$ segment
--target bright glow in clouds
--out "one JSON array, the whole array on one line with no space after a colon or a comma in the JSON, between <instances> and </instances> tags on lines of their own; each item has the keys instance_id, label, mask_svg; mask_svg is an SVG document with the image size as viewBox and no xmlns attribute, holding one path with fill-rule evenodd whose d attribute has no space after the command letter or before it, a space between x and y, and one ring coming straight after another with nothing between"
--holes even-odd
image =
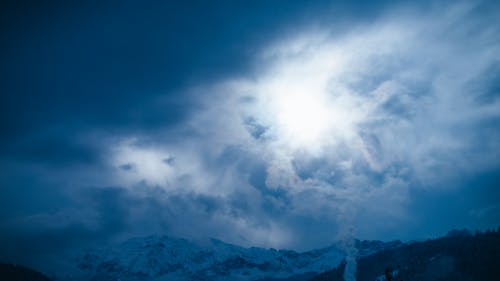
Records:
<instances>
[{"instance_id":1,"label":"bright glow in clouds","mask_svg":"<svg viewBox=\"0 0 500 281\"><path fill-rule=\"evenodd\" d=\"M268 114L272 121L267 125L276 131L276 137L294 149L306 149L310 150L332 141L332 138L351 135L357 112L351 110L353 105L345 102L339 93L329 92L328 85L320 73L312 69L308 75L315 77L313 80L298 76L294 73L284 73L275 77L275 81L271 81L270 85L264 84L264 90L259 89L262 102L260 112L256 115Z\"/></svg>"},{"instance_id":2,"label":"bright glow in clouds","mask_svg":"<svg viewBox=\"0 0 500 281\"><path fill-rule=\"evenodd\" d=\"M314 94L288 92L288 95L277 103L278 110L277 114L278 124L285 132L288 138L295 140L306 145L313 145L313 142L318 140L318 137L328 129L328 124L329 112L327 104Z\"/></svg>"},{"instance_id":3,"label":"bright glow in clouds","mask_svg":"<svg viewBox=\"0 0 500 281\"><path fill-rule=\"evenodd\" d=\"M113 166L136 163L136 169L121 169L120 177L163 187L167 191L174 190L226 199L222 215L228 226L238 230L232 242L273 247L261 236L248 236L257 225L262 233L276 233L271 226L297 231L272 240L302 245L308 234L294 225L296 221L305 218L320 222L318 228L325 230L325 237L333 237L331 229L354 229L351 235L373 238L376 233L390 233L411 220L405 208L412 188L452 188L446 181L460 174L488 170L498 166L500 137L497 131L484 131L480 125L500 119L500 100L493 94L485 103L484 93L478 85L484 84L484 74L499 65L500 51L496 39L500 38L497 25L482 24L476 16L471 16L471 5L458 5L437 16L415 16L389 17L369 26L361 26L330 36L330 30L304 32L295 38L276 42L261 52L261 68L254 79L233 78L192 89L191 93L201 104L200 109L178 128L167 130L169 136L188 130L177 143L165 143L168 150L136 146L116 150ZM164 151L174 152L176 164L170 167L163 162L169 154ZM245 197L245 204L234 204L238 199Z\"/></svg>"}]
</instances>

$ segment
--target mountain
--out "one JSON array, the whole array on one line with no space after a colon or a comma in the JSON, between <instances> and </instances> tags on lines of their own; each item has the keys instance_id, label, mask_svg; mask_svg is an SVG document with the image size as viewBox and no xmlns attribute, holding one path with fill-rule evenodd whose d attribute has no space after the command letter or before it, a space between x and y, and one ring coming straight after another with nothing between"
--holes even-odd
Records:
<instances>
[{"instance_id":1,"label":"mountain","mask_svg":"<svg viewBox=\"0 0 500 281\"><path fill-rule=\"evenodd\" d=\"M315 276L308 280L309 281L331 281L344 280L344 273L346 265L346 261L342 261L340 265L336 268L322 273Z\"/></svg>"},{"instance_id":2,"label":"mountain","mask_svg":"<svg viewBox=\"0 0 500 281\"><path fill-rule=\"evenodd\" d=\"M338 266L346 256L341 245L333 245L329 247L300 253L295 251L258 248L245 248L230 244L214 239L202 244L193 242L183 239L164 236L148 236L150 237L134 238L126 241L103 249L94 249L67 259L70 263L59 271L55 269L51 271L57 280L92 281L104 281L119 280L123 281L142 280L203 280L224 281L228 280L291 281L300 281L307 280L321 272L325 272ZM355 244L360 255L369 255L381 250L400 246L402 242L357 241Z\"/></svg>"},{"instance_id":3,"label":"mountain","mask_svg":"<svg viewBox=\"0 0 500 281\"><path fill-rule=\"evenodd\" d=\"M499 230L473 234L467 231L451 231L448 235L437 239L410 243L355 240L350 250L342 242L325 248L304 252L258 248L244 248L214 239L200 243L195 243L189 240L164 236L152 236L135 238L103 248L98 248L59 258L61 263L41 271L50 276L55 281L187 281L193 280L224 281L232 280L241 281L342 281L349 258L343 248L351 253L355 252L357 266L356 281L414 281L418 280L435 281L496 281L500 275L500 228ZM26 267L0 264L0 280L23 281L49 281L47 277Z\"/></svg>"},{"instance_id":4,"label":"mountain","mask_svg":"<svg viewBox=\"0 0 500 281\"><path fill-rule=\"evenodd\" d=\"M490 231L473 235L466 231L451 231L447 236L436 239L413 243L399 247L384 249L371 255L360 257L357 261L357 268L356 281L398 281L402 280L407 281L423 280L430 281L495 281L500 280L500 228L498 232ZM320 281L324 280L337 281L342 281L345 264L341 263L338 267L311 278L310 281Z\"/></svg>"}]
</instances>

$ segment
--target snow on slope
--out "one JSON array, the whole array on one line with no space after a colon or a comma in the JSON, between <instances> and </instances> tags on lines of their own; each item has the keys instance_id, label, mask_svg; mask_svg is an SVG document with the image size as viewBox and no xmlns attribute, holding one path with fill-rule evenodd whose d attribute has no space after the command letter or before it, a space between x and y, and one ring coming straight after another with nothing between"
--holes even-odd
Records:
<instances>
[{"instance_id":1,"label":"snow on slope","mask_svg":"<svg viewBox=\"0 0 500 281\"><path fill-rule=\"evenodd\" d=\"M299 253L291 250L281 250L258 248L245 248L223 242L212 238L208 243L201 245L182 239L163 236L150 236L143 238L134 238L108 248L92 250L71 259L73 269L65 268L65 273L56 274L57 280L71 280L80 281L87 280L98 281L119 280L123 281L142 280L211 280L215 281L244 280L256 280L268 278L285 278L306 273L319 273L334 268L340 264L345 255L341 249L334 245L326 248ZM365 244L365 252L369 252L370 244ZM378 250L381 246L376 242L373 248Z\"/></svg>"}]
</instances>

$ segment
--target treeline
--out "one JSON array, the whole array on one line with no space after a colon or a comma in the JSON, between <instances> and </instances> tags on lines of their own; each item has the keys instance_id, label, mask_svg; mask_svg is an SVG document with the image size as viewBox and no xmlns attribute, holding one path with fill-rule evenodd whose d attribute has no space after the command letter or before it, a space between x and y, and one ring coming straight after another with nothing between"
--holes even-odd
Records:
<instances>
[{"instance_id":1,"label":"treeline","mask_svg":"<svg viewBox=\"0 0 500 281\"><path fill-rule=\"evenodd\" d=\"M499 228L473 233L467 230L452 230L446 236L436 239L419 242L414 242L407 245L378 252L372 255L361 258L357 261L357 269L356 280L361 281L415 281L420 280L435 281L500 281L500 226ZM310 280L315 281L329 280L336 281L343 281L344 263L337 268L321 274Z\"/></svg>"},{"instance_id":2,"label":"treeline","mask_svg":"<svg viewBox=\"0 0 500 281\"><path fill-rule=\"evenodd\" d=\"M500 229L490 230L473 234L466 230L452 230L444 237L423 242L417 242L395 249L383 251L359 260L357 274L357 281L372 281L381 276L386 279L389 271L389 278L398 281L428 280L453 281L469 280L494 281L499 280L500 274Z\"/></svg>"}]
</instances>

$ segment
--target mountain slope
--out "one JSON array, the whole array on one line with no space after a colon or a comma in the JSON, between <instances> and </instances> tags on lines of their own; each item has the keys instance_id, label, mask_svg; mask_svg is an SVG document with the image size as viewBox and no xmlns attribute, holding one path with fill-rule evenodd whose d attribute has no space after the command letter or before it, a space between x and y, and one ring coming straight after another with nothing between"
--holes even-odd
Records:
<instances>
[{"instance_id":1,"label":"mountain slope","mask_svg":"<svg viewBox=\"0 0 500 281\"><path fill-rule=\"evenodd\" d=\"M300 253L294 251L257 248L245 248L229 244L213 239L204 245L199 245L184 239L180 239L163 236L152 236L145 238L135 238L118 245L106 249L92 250L73 260L77 266L80 272L72 272L60 277L61 280L145 280L255 280L269 278L286 278L297 275L304 275L303 280L315 273L324 271L335 267L343 258L343 252L338 248L334 246L318 250Z\"/></svg>"},{"instance_id":2,"label":"mountain slope","mask_svg":"<svg viewBox=\"0 0 500 281\"><path fill-rule=\"evenodd\" d=\"M299 281L306 280L319 273L327 271L338 266L345 257L345 253L338 244L324 248L300 253L295 251L258 248L244 248L213 239L203 244L198 244L187 240L165 236L151 236L143 238L134 238L108 248L92 250L68 259L69 265L55 274L58 280L73 280L78 281L89 280L96 281L119 280L123 281L142 280L210 280L218 281L235 280L284 281ZM383 249L401 246L400 242L385 243L377 241L357 241L355 244L360 255L367 255ZM50 272L58 272L56 268Z\"/></svg>"}]
</instances>

